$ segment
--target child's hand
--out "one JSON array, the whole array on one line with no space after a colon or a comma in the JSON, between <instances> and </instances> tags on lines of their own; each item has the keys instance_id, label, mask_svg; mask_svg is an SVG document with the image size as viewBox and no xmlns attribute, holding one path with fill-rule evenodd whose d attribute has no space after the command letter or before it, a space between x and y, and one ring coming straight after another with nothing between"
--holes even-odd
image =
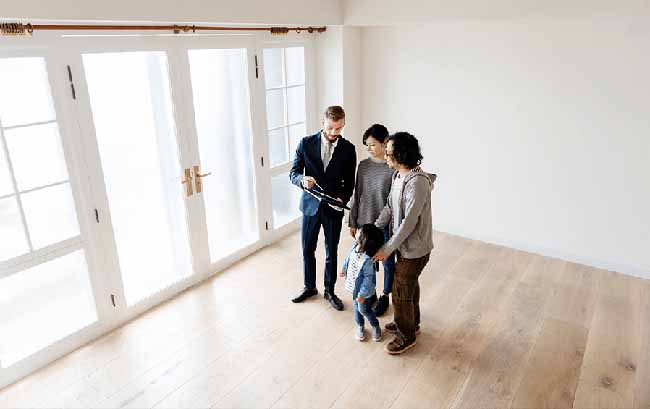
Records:
<instances>
[{"instance_id":1,"label":"child's hand","mask_svg":"<svg viewBox=\"0 0 650 409\"><path fill-rule=\"evenodd\" d=\"M339 273L340 278L341 277L345 277L346 276L346 272L343 270L342 269Z\"/></svg>"},{"instance_id":2,"label":"child's hand","mask_svg":"<svg viewBox=\"0 0 650 409\"><path fill-rule=\"evenodd\" d=\"M360 304L364 303L365 299L361 297L357 297L357 303Z\"/></svg>"}]
</instances>

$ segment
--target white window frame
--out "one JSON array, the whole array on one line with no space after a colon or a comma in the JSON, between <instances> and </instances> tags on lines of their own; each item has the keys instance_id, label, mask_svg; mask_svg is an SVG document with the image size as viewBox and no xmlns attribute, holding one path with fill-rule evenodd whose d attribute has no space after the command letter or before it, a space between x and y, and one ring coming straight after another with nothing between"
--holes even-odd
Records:
<instances>
[{"instance_id":1,"label":"white window frame","mask_svg":"<svg viewBox=\"0 0 650 409\"><path fill-rule=\"evenodd\" d=\"M95 323L6 368L0 368L0 388L7 385L121 325L150 308L172 297L192 285L204 280L215 273L197 274L161 292L127 312L114 307L108 295L115 294L120 278L107 273L109 264L105 228L96 222L96 208L102 220L111 219L109 210L103 203L97 203L97 188L89 181L101 175L94 174L96 155L87 155L92 149L84 139L86 134L80 126L77 103L70 97L71 91L68 79L67 66L80 61L79 47L74 42L86 42L85 50L105 50L104 44L121 44L122 49L142 50L149 47L128 44L133 35L126 35L122 32L105 32L98 36L96 32L75 32L77 36L87 35L92 37L78 38L63 38L58 32L39 32L29 39L0 37L0 56L45 56L50 86L74 200L78 216L80 235L0 264L0 279L80 249L85 251L98 319ZM268 157L268 141L266 129L266 102L263 66L263 48L304 47L305 65L305 103L306 111L305 126L308 134L316 132L318 127L316 111L316 41L310 34L291 34L281 37L256 33L241 33L254 37L254 54L249 57L250 72L258 71L257 78L250 80L256 84L251 89L251 109L255 166L260 223L266 228L260 230L260 241L225 259L215 267L222 269L261 248L276 241L297 230L300 224L299 218L277 230L272 228L271 177L290 171L292 156L289 162L271 169ZM143 32L141 37L156 37L150 43L163 45L175 40L173 35L153 35ZM195 119L185 112L175 124L179 129ZM82 87L81 72L73 72L75 86ZM195 35L197 43L212 36L221 35ZM193 35L178 37L179 41L192 42ZM178 80L170 70L170 81ZM157 51L167 49L152 45ZM175 56L167 54L169 62Z\"/></svg>"}]
</instances>

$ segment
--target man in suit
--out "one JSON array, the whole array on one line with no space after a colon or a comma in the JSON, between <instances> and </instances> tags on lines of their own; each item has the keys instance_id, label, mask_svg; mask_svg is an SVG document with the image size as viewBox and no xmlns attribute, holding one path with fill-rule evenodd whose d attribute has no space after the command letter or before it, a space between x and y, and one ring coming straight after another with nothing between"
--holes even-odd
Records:
<instances>
[{"instance_id":1,"label":"man in suit","mask_svg":"<svg viewBox=\"0 0 650 409\"><path fill-rule=\"evenodd\" d=\"M322 188L326 194L337 199L342 203L347 203L352 195L355 183L356 154L354 145L340 135L345 123L345 112L341 106L330 106L325 110L323 118L323 129L314 135L304 137L298 145L290 174L291 183L305 190L318 186ZM302 243L304 270L304 288L291 302L299 303L317 294L316 283L316 265L315 252L321 225L324 230L326 254L324 280L324 297L335 310L343 310L343 304L334 292L337 275L337 252L344 214L343 210L335 208L304 191L300 203L300 209L303 214L302 223Z\"/></svg>"}]
</instances>

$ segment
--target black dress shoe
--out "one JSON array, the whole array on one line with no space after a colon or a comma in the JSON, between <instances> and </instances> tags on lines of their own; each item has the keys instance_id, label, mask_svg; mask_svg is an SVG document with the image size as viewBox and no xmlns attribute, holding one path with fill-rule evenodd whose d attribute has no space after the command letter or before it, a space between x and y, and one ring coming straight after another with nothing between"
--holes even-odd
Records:
<instances>
[{"instance_id":1,"label":"black dress shoe","mask_svg":"<svg viewBox=\"0 0 650 409\"><path fill-rule=\"evenodd\" d=\"M325 290L324 297L330 304L333 308L341 312L344 308L342 301L332 292L326 291Z\"/></svg>"},{"instance_id":2,"label":"black dress shoe","mask_svg":"<svg viewBox=\"0 0 650 409\"><path fill-rule=\"evenodd\" d=\"M300 303L313 296L317 295L318 293L317 289L315 288L312 289L304 288L300 294L294 298L292 300L293 303Z\"/></svg>"},{"instance_id":3,"label":"black dress shoe","mask_svg":"<svg viewBox=\"0 0 650 409\"><path fill-rule=\"evenodd\" d=\"M384 294L378 299L376 304L374 308L375 315L378 317L382 316L386 311L388 309L389 303L389 296Z\"/></svg>"}]
</instances>

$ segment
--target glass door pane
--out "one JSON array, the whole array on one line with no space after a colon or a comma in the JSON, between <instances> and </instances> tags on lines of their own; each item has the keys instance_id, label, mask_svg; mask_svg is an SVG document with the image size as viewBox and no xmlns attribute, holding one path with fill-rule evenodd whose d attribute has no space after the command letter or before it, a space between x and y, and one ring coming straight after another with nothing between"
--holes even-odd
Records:
<instances>
[{"instance_id":1,"label":"glass door pane","mask_svg":"<svg viewBox=\"0 0 650 409\"><path fill-rule=\"evenodd\" d=\"M98 318L85 252L85 240L81 235L73 193L51 93L45 59L41 57L23 57L19 58L0 58L0 337L0 368L7 367L96 322Z\"/></svg>"},{"instance_id":2,"label":"glass door pane","mask_svg":"<svg viewBox=\"0 0 650 409\"><path fill-rule=\"evenodd\" d=\"M302 190L299 189L290 182L288 171L272 177L272 195L273 225L276 230L277 229L297 219L300 215L299 206Z\"/></svg>"},{"instance_id":3,"label":"glass door pane","mask_svg":"<svg viewBox=\"0 0 650 409\"><path fill-rule=\"evenodd\" d=\"M247 49L198 49L188 51L190 69L201 172L212 174L202 178L203 190L201 194L204 204L211 264L259 239L257 215L248 75Z\"/></svg>"},{"instance_id":4,"label":"glass door pane","mask_svg":"<svg viewBox=\"0 0 650 409\"><path fill-rule=\"evenodd\" d=\"M175 122L173 114L166 53L156 51L83 54L83 61L112 224L127 305L131 305L192 274L184 201Z\"/></svg>"},{"instance_id":5,"label":"glass door pane","mask_svg":"<svg viewBox=\"0 0 650 409\"><path fill-rule=\"evenodd\" d=\"M96 310L88 275L88 269L83 251L79 250L74 252L25 270L0 280L0 330L2 334L0 338L0 367L6 367L35 352L42 349L92 323L97 320Z\"/></svg>"}]
</instances>

